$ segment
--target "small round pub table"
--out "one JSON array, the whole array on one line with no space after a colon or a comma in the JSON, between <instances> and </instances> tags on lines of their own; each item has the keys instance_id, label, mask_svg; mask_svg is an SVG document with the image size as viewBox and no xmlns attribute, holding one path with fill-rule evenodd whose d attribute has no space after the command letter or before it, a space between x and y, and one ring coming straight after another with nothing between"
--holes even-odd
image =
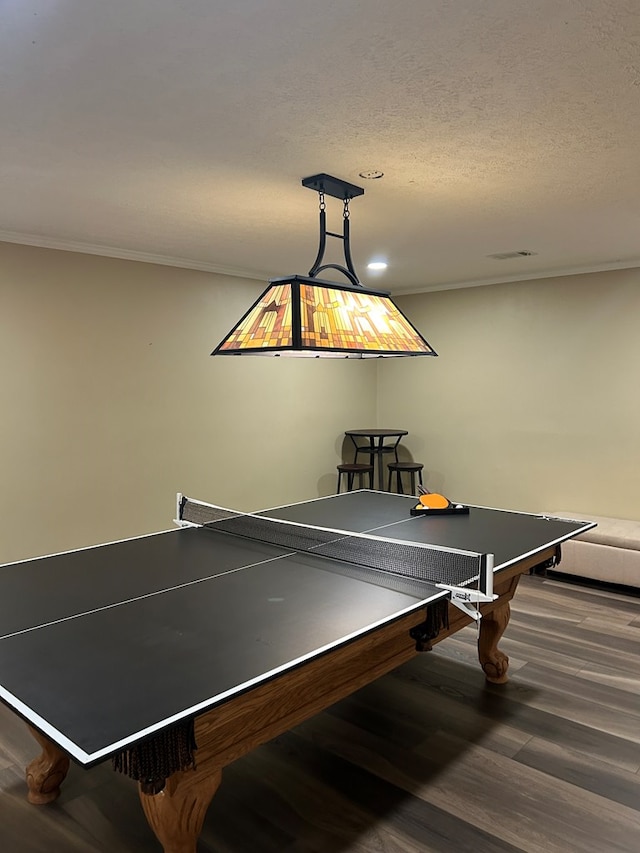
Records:
<instances>
[{"instance_id":1,"label":"small round pub table","mask_svg":"<svg viewBox=\"0 0 640 853\"><path fill-rule=\"evenodd\" d=\"M398 461L397 447L402 437L408 434L408 430L394 429L357 429L345 431L345 435L349 436L355 447L354 463L358 462L359 453L368 455L372 464L377 465L378 475L378 490L384 490L383 454L393 453L397 463ZM368 439L368 444L361 440Z\"/></svg>"}]
</instances>

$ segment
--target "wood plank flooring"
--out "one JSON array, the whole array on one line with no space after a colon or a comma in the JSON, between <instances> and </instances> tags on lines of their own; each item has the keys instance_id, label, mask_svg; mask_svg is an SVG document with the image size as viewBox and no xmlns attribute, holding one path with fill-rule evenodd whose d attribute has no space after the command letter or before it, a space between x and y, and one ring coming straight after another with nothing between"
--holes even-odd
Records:
<instances>
[{"instance_id":1,"label":"wood plank flooring","mask_svg":"<svg viewBox=\"0 0 640 853\"><path fill-rule=\"evenodd\" d=\"M640 849L640 597L552 578L524 577L514 602L512 621L500 647L511 657L511 682L502 686L487 686L475 658L475 628L468 629L227 768L207 816L198 853L532 853L638 853ZM38 750L21 721L0 704L0 853L158 853L160 848L146 825L133 782L112 772L108 763L87 772L73 765L58 802L41 808L26 803L23 768Z\"/></svg>"}]
</instances>

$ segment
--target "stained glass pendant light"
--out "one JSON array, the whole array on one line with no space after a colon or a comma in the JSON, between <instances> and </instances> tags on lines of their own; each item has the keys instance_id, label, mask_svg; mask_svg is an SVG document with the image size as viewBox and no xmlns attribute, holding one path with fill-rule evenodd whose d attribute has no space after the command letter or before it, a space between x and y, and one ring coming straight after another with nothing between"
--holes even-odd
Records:
<instances>
[{"instance_id":1,"label":"stained glass pendant light","mask_svg":"<svg viewBox=\"0 0 640 853\"><path fill-rule=\"evenodd\" d=\"M438 355L393 302L388 292L364 288L359 281L352 262L350 249L349 206L351 199L364 193L362 188L323 173L303 179L302 185L319 193L320 237L317 257L307 276L295 275L270 280L268 287L211 354L216 355L256 355L310 357L361 358ZM343 231L342 235L326 231L326 195L340 199L343 203ZM342 240L346 266L331 263L323 264L327 235ZM332 268L345 276L347 283L337 283L317 278L317 274Z\"/></svg>"}]
</instances>

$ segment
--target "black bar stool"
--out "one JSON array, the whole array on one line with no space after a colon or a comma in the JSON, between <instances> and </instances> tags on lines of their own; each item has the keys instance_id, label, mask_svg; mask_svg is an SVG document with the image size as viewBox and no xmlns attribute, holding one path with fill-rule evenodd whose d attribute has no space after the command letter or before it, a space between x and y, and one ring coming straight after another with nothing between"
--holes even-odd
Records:
<instances>
[{"instance_id":1,"label":"black bar stool","mask_svg":"<svg viewBox=\"0 0 640 853\"><path fill-rule=\"evenodd\" d=\"M373 476L374 468L373 464L353 463L345 463L337 466L338 473L337 494L340 493L342 475L346 475L347 481L347 490L352 491L355 476L358 475L359 488L363 488L363 477L368 474L369 478L369 488L373 490Z\"/></svg>"},{"instance_id":2,"label":"black bar stool","mask_svg":"<svg viewBox=\"0 0 640 853\"><path fill-rule=\"evenodd\" d=\"M405 473L409 474L411 479L411 494L416 496L416 474L417 476L419 485L423 486L422 471L424 467L422 463L414 462L393 462L388 464L389 473L387 490L391 492L392 480L394 472L396 476L396 491L400 494L404 494L402 479L402 474Z\"/></svg>"}]
</instances>

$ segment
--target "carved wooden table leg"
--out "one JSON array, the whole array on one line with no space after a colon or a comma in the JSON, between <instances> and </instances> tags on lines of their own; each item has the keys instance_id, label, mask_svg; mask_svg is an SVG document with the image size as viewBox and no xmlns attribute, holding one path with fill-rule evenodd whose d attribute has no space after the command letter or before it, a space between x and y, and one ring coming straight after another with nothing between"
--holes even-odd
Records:
<instances>
[{"instance_id":1,"label":"carved wooden table leg","mask_svg":"<svg viewBox=\"0 0 640 853\"><path fill-rule=\"evenodd\" d=\"M499 650L497 646L509 622L510 616L510 606L508 601L503 604L484 614L480 622L478 644L478 651L479 659L487 680L493 683L504 683L508 681L507 675L509 660L506 654Z\"/></svg>"},{"instance_id":2,"label":"carved wooden table leg","mask_svg":"<svg viewBox=\"0 0 640 853\"><path fill-rule=\"evenodd\" d=\"M29 764L26 769L26 779L28 787L28 801L33 804L45 804L53 801L60 795L60 787L66 776L69 768L70 760L66 754L35 729L28 725L29 731L42 748L42 753Z\"/></svg>"},{"instance_id":3,"label":"carved wooden table leg","mask_svg":"<svg viewBox=\"0 0 640 853\"><path fill-rule=\"evenodd\" d=\"M167 779L165 788L157 794L146 794L139 783L139 793L142 806L149 824L163 847L164 853L196 853L197 841L201 831L208 806L221 781L221 770L208 771L199 765L196 770L191 770L175 773Z\"/></svg>"}]
</instances>

